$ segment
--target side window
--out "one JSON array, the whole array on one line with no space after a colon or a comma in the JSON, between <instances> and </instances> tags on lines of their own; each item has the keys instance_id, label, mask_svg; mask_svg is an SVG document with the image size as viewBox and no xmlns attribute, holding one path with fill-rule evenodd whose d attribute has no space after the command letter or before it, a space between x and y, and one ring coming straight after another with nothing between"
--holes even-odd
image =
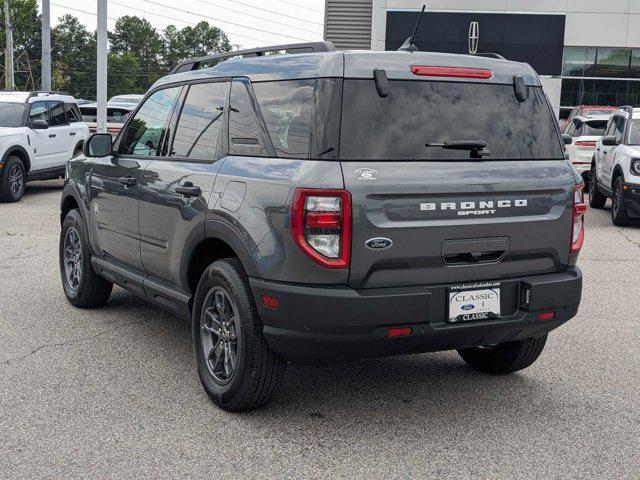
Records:
<instances>
[{"instance_id":1,"label":"side window","mask_svg":"<svg viewBox=\"0 0 640 480\"><path fill-rule=\"evenodd\" d=\"M614 135L616 139L616 142L620 143L622 140L624 128L625 120L623 117L619 116L616 119L615 126Z\"/></svg>"},{"instance_id":2,"label":"side window","mask_svg":"<svg viewBox=\"0 0 640 480\"><path fill-rule=\"evenodd\" d=\"M69 124L63 103L58 101L47 101L49 107L50 121L50 126L60 126Z\"/></svg>"},{"instance_id":3,"label":"side window","mask_svg":"<svg viewBox=\"0 0 640 480\"><path fill-rule=\"evenodd\" d=\"M214 83L195 84L190 86L176 128L171 155L174 156L208 160L216 160L222 156L223 148L222 138L224 119L224 108L227 94L228 82L216 82Z\"/></svg>"},{"instance_id":4,"label":"side window","mask_svg":"<svg viewBox=\"0 0 640 480\"><path fill-rule=\"evenodd\" d=\"M126 130L119 148L119 153L123 154L147 156L159 156L161 146L166 134L167 120L172 111L175 102L182 87L172 87L155 92L147 99L127 125Z\"/></svg>"},{"instance_id":5,"label":"side window","mask_svg":"<svg viewBox=\"0 0 640 480\"><path fill-rule=\"evenodd\" d=\"M240 80L233 80L231 86L230 101L229 124L229 153L236 155L261 156L268 156L267 140L264 135L263 130L256 115L256 107L249 94L248 89L248 84Z\"/></svg>"},{"instance_id":6,"label":"side window","mask_svg":"<svg viewBox=\"0 0 640 480\"><path fill-rule=\"evenodd\" d=\"M572 135L572 136L577 137L581 136L584 124L582 121L578 120L574 120L573 122L574 126L574 131Z\"/></svg>"},{"instance_id":7,"label":"side window","mask_svg":"<svg viewBox=\"0 0 640 480\"><path fill-rule=\"evenodd\" d=\"M253 88L272 143L276 151L276 156L283 157L309 158L309 152L311 132L311 121L313 113L315 80L296 80L292 81L282 81L253 83Z\"/></svg>"},{"instance_id":8,"label":"side window","mask_svg":"<svg viewBox=\"0 0 640 480\"><path fill-rule=\"evenodd\" d=\"M81 119L81 115L79 109L77 105L72 103L68 104L65 103L64 106L68 119L69 122L74 123L82 121Z\"/></svg>"},{"instance_id":9,"label":"side window","mask_svg":"<svg viewBox=\"0 0 640 480\"><path fill-rule=\"evenodd\" d=\"M42 120L49 121L47 113L47 106L45 102L41 101L37 101L32 103L30 107L29 116L29 121L30 123L36 120Z\"/></svg>"}]
</instances>

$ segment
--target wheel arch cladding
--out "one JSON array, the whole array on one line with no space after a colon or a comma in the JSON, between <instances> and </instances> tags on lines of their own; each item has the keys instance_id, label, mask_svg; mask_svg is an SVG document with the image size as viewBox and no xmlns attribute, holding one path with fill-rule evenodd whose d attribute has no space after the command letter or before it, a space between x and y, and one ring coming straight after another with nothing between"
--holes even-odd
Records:
<instances>
[{"instance_id":1,"label":"wheel arch cladding","mask_svg":"<svg viewBox=\"0 0 640 480\"><path fill-rule=\"evenodd\" d=\"M15 145L8 148L4 154L2 158L2 163L6 162L7 158L10 156L14 156L20 159L23 164L25 168L26 173L30 173L31 167L30 158L28 152L21 145Z\"/></svg>"},{"instance_id":2,"label":"wheel arch cladding","mask_svg":"<svg viewBox=\"0 0 640 480\"><path fill-rule=\"evenodd\" d=\"M618 177L622 177L622 181L624 182L624 174L622 170L622 168L619 164L614 167L614 170L612 176L612 183L611 188L613 189L615 185L615 181L616 181Z\"/></svg>"},{"instance_id":3,"label":"wheel arch cladding","mask_svg":"<svg viewBox=\"0 0 640 480\"><path fill-rule=\"evenodd\" d=\"M199 231L191 235L185 245L185 251L182 261L182 283L187 286L190 292L194 293L202 274L210 264L219 259L233 257L238 259L249 276L256 275L257 269L254 260L250 252L238 234L231 227L220 221L206 221Z\"/></svg>"}]
</instances>

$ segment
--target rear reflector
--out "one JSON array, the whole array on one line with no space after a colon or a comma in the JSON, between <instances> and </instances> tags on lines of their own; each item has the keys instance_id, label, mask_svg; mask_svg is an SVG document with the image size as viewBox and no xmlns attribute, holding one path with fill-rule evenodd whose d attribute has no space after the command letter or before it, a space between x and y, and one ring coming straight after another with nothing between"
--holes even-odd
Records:
<instances>
[{"instance_id":1,"label":"rear reflector","mask_svg":"<svg viewBox=\"0 0 640 480\"><path fill-rule=\"evenodd\" d=\"M269 296L269 295L262 294L261 296L262 302L265 307L276 309L279 307L279 301L278 297Z\"/></svg>"},{"instance_id":2,"label":"rear reflector","mask_svg":"<svg viewBox=\"0 0 640 480\"><path fill-rule=\"evenodd\" d=\"M441 77L471 78L480 79L490 79L493 75L492 71L488 69L469 68L459 67L422 66L415 65L411 66L411 70L414 75L424 76Z\"/></svg>"},{"instance_id":3,"label":"rear reflector","mask_svg":"<svg viewBox=\"0 0 640 480\"><path fill-rule=\"evenodd\" d=\"M538 319L544 321L553 319L555 317L555 313L554 311L550 311L548 312L542 312L538 314Z\"/></svg>"},{"instance_id":4,"label":"rear reflector","mask_svg":"<svg viewBox=\"0 0 640 480\"><path fill-rule=\"evenodd\" d=\"M573 193L573 202L572 215L573 217L571 233L571 240L570 253L578 253L582 247L584 239L584 216L587 210L586 204L584 202L584 193L583 195L584 184L579 184L574 186Z\"/></svg>"},{"instance_id":5,"label":"rear reflector","mask_svg":"<svg viewBox=\"0 0 640 480\"><path fill-rule=\"evenodd\" d=\"M575 144L577 146L591 147L595 147L596 146L596 142L594 141L576 141Z\"/></svg>"},{"instance_id":6,"label":"rear reflector","mask_svg":"<svg viewBox=\"0 0 640 480\"><path fill-rule=\"evenodd\" d=\"M410 327L401 327L399 328L389 328L388 331L388 337L395 337L408 336L412 334L412 328Z\"/></svg>"}]
</instances>

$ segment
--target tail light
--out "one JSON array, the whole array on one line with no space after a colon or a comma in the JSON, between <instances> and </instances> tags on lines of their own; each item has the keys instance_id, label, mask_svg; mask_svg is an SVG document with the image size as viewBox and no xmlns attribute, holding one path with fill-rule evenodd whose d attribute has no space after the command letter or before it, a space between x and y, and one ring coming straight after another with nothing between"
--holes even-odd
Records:
<instances>
[{"instance_id":1,"label":"tail light","mask_svg":"<svg viewBox=\"0 0 640 480\"><path fill-rule=\"evenodd\" d=\"M584 239L584 217L587 208L584 202L584 192L583 194L584 184L579 184L574 186L573 191L573 217L570 253L578 253L582 246Z\"/></svg>"},{"instance_id":2,"label":"tail light","mask_svg":"<svg viewBox=\"0 0 640 480\"><path fill-rule=\"evenodd\" d=\"M411 68L411 72L415 75L421 76L442 77L466 78L489 79L493 76L492 70L488 69L457 67L427 66L412 65Z\"/></svg>"},{"instance_id":3,"label":"tail light","mask_svg":"<svg viewBox=\"0 0 640 480\"><path fill-rule=\"evenodd\" d=\"M351 237L351 197L348 191L342 190L308 189L297 188L294 194L291 219L291 232L295 243L309 258L326 268L348 268L350 263Z\"/></svg>"},{"instance_id":4,"label":"tail light","mask_svg":"<svg viewBox=\"0 0 640 480\"><path fill-rule=\"evenodd\" d=\"M594 147L596 146L596 142L594 141L576 141L575 144L576 146L589 147Z\"/></svg>"}]
</instances>

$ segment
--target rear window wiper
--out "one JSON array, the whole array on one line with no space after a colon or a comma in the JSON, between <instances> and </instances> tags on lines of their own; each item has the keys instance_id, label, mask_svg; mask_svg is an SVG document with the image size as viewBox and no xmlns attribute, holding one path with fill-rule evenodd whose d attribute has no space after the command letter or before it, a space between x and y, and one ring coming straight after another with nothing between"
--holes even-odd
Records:
<instances>
[{"instance_id":1,"label":"rear window wiper","mask_svg":"<svg viewBox=\"0 0 640 480\"><path fill-rule=\"evenodd\" d=\"M490 155L489 151L486 147L487 145L485 141L479 140L457 140L455 141L448 141L443 143L429 142L424 145L427 147L438 147L446 149L459 150L466 150L470 151L470 158L479 158Z\"/></svg>"}]
</instances>

